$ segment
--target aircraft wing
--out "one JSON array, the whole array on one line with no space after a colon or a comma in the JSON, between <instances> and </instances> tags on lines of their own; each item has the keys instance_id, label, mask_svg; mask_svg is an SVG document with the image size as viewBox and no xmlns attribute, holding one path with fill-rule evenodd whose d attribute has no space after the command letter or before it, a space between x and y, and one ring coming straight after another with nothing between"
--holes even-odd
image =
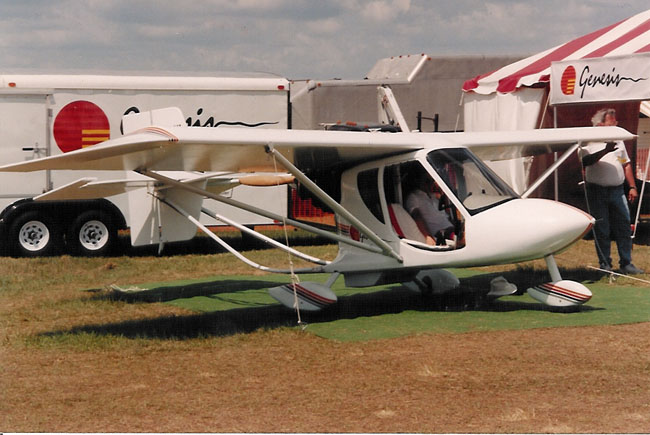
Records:
<instances>
[{"instance_id":1,"label":"aircraft wing","mask_svg":"<svg viewBox=\"0 0 650 435\"><path fill-rule=\"evenodd\" d=\"M635 139L635 135L620 127L600 127L584 127L549 129L541 129L517 131L499 131L462 133L463 137L460 141L474 152L481 159L490 161L511 159L516 158L563 151L578 142L600 142Z\"/></svg>"},{"instance_id":2,"label":"aircraft wing","mask_svg":"<svg viewBox=\"0 0 650 435\"><path fill-rule=\"evenodd\" d=\"M25 172L43 170L140 170L163 171L227 171L235 173L258 172L277 172L283 170L266 151L267 146L273 147L301 170L322 169L381 158L385 156L428 148L467 146L483 160L501 160L565 150L577 142L584 142L634 139L634 135L619 127L590 127L512 131L456 133L393 133L233 128L149 127L131 134L90 147L64 154L0 167L0 171L13 172Z\"/></svg>"},{"instance_id":3,"label":"aircraft wing","mask_svg":"<svg viewBox=\"0 0 650 435\"><path fill-rule=\"evenodd\" d=\"M331 166L378 158L387 155L424 148L424 136L415 134L392 134L357 132L330 132L268 129L218 128L197 128L185 127L165 128L151 127L101 144L60 155L0 167L0 171L15 172L26 172L42 170L128 170L181 171L277 172L284 169L275 165L272 158L266 151L266 146L272 146L301 169L316 165L321 169Z\"/></svg>"}]
</instances>

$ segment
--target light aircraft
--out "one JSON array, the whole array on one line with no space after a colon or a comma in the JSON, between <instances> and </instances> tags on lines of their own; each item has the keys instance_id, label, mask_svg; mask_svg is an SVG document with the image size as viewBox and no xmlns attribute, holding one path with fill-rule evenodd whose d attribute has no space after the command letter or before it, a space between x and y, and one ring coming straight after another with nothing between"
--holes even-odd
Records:
<instances>
[{"instance_id":1,"label":"light aircraft","mask_svg":"<svg viewBox=\"0 0 650 435\"><path fill-rule=\"evenodd\" d=\"M363 287L402 282L411 290L437 294L453 293L459 286L459 280L445 269L512 263L545 258L551 281L528 289L529 294L542 303L556 307L573 307L587 302L593 294L582 284L562 279L553 256L583 237L595 222L591 216L571 206L549 200L529 198L532 191L584 142L633 139L634 135L618 127L575 128L501 132L456 133L313 131L230 128L211 129L187 127L180 109L170 108L126 116L123 120L125 135L87 148L60 155L0 167L0 171L75 170L131 170L143 175L138 179L103 181L82 179L34 198L38 201L105 197L130 191L132 244L138 245L191 239L199 228L249 265L271 272L331 274L325 284L310 282L289 284L269 289L272 296L291 309L318 310L337 302L331 287L341 274L347 287ZM337 231L328 231L233 200L219 193L239 184L263 186L295 182L336 213ZM308 256L202 208L202 201L206 197L317 233L339 243L338 256L331 262ZM201 211L315 264L311 267L295 270L278 270L256 264L226 244L198 221ZM414 219L405 209L406 198L418 174L425 176L436 189L441 207L454 228L451 234L431 245ZM481 160L497 160L559 151L565 152L523 195L518 195ZM491 287L486 297L495 298L516 292L516 287L506 282Z\"/></svg>"}]
</instances>

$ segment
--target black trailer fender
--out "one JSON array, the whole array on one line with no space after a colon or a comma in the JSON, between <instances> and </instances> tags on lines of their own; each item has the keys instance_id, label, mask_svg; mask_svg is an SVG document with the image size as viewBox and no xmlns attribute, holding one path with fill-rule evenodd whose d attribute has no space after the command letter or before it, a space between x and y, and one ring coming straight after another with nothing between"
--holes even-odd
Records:
<instances>
[{"instance_id":1,"label":"black trailer fender","mask_svg":"<svg viewBox=\"0 0 650 435\"><path fill-rule=\"evenodd\" d=\"M3 237L1 241L11 255L34 257L59 254L63 252L77 255L92 256L111 254L118 245L117 231L126 228L126 221L119 209L111 202L105 199L70 201L49 201L37 202L30 199L16 201L0 215L0 231Z\"/></svg>"}]
</instances>

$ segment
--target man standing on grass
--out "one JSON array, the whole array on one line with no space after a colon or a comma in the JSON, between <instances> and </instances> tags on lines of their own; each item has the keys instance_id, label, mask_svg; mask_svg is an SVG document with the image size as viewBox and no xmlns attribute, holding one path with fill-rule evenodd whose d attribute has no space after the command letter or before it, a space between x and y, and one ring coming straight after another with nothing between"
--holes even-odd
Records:
<instances>
[{"instance_id":1,"label":"man standing on grass","mask_svg":"<svg viewBox=\"0 0 650 435\"><path fill-rule=\"evenodd\" d=\"M596 220L595 229L595 244L601 270L612 271L612 260L610 256L612 237L616 242L619 255L620 272L626 274L641 274L645 272L632 264L631 256L632 246L630 213L627 201L634 202L638 196L630 159L622 141L603 143L591 143L580 149L580 155L585 171L587 186L587 197L591 213ZM601 109L592 118L592 125L597 126L617 126L616 113L614 109ZM625 180L630 187L626 199L625 190Z\"/></svg>"}]
</instances>

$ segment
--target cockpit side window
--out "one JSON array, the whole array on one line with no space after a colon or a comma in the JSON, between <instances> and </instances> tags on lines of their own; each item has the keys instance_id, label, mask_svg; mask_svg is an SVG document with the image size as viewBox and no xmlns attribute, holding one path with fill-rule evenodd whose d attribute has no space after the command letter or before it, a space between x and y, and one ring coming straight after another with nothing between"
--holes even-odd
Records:
<instances>
[{"instance_id":1,"label":"cockpit side window","mask_svg":"<svg viewBox=\"0 0 650 435\"><path fill-rule=\"evenodd\" d=\"M392 227L399 237L424 244L434 247L438 250L454 249L464 246L463 234L464 230L464 223L462 218L444 192L419 161L414 160L388 166L384 170L384 190Z\"/></svg>"},{"instance_id":2,"label":"cockpit side window","mask_svg":"<svg viewBox=\"0 0 650 435\"><path fill-rule=\"evenodd\" d=\"M380 222L384 223L384 217L381 209L379 189L378 188L378 168L368 170L358 173L357 179L358 189L361 197L365 205Z\"/></svg>"}]
</instances>

